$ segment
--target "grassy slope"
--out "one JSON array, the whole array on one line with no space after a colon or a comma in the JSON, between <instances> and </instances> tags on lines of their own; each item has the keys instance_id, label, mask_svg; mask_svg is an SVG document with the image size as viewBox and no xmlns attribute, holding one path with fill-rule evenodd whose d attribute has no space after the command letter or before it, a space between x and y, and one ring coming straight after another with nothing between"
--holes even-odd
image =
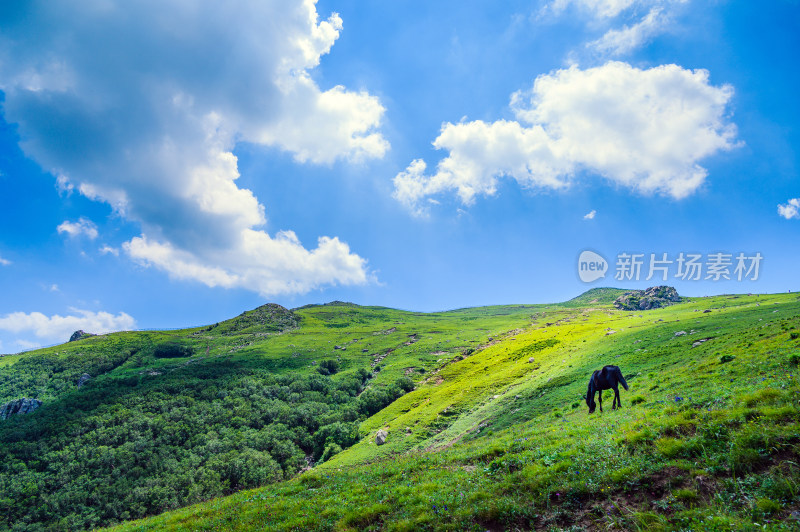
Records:
<instances>
[{"instance_id":1,"label":"grassy slope","mask_svg":"<svg viewBox=\"0 0 800 532\"><path fill-rule=\"evenodd\" d=\"M419 387L362 424L362 441L297 479L123 525L120 530L191 529L239 530L264 528L285 530L378 529L496 530L522 528L722 529L790 528L789 512L800 509L799 425L797 366L789 358L800 351L800 341L791 337L800 324L800 302L795 294L703 297L664 309L635 313L616 311L608 305L613 293L548 307L474 309L434 315L403 314L385 309L335 309L335 319L324 306L303 310L303 329L321 319L342 324L340 342L357 338L373 352L389 349L388 336L416 334L419 340L384 358L385 375L395 377L411 366L433 368L420 376ZM588 416L581 400L590 371L610 362L621 366L632 391L622 392L625 409L611 412L608 394L605 413ZM378 336L358 320L392 322L396 332ZM373 443L378 428L389 428L388 443L379 447ZM308 333L306 350L319 345L319 333ZM463 357L461 345L484 346ZM733 362L721 363L722 355L735 355Z\"/></svg>"},{"instance_id":2,"label":"grassy slope","mask_svg":"<svg viewBox=\"0 0 800 532\"><path fill-rule=\"evenodd\" d=\"M77 529L177 507L198 500L199 490L221 493L240 487L225 462L213 466L232 479L224 486L204 473L218 456L238 467L226 449L236 452L270 442L252 441L262 408L269 419L283 416L259 388L249 395L247 387L263 383L265 373L288 377L317 376L318 362L340 358L340 370L331 380L342 382L366 368L374 371L368 386L382 389L406 374L422 376L461 353L477 346L496 331L528 322L533 307L519 306L461 310L443 314L420 314L376 307L331 304L300 309L295 318L279 308L263 307L212 326L170 331L127 332L92 337L37 351L0 358L0 404L21 397L36 397L45 403L33 414L15 417L0 423L0 530L12 525L33 530L57 524L62 529ZM167 343L193 347L194 355L174 358L156 358L157 347ZM281 462L285 475L293 475L302 464ZM83 372L92 377L82 388L76 386ZM124 503L107 494L123 492L128 496ZM162 493L156 488L171 480L175 485ZM132 474L112 474L115 467ZM173 447L152 444L163 439ZM182 419L189 420L190 427L181 428ZM199 458L202 466L189 468ZM93 475L75 474L90 469ZM228 417L217 415L224 408ZM219 452L209 454L210 445ZM321 424L332 421L328 415Z\"/></svg>"},{"instance_id":3,"label":"grassy slope","mask_svg":"<svg viewBox=\"0 0 800 532\"><path fill-rule=\"evenodd\" d=\"M129 376L143 376L162 380L190 364L211 365L224 361L242 364L255 364L278 373L294 372L313 375L317 363L322 360L340 358L342 375L363 367L381 366L374 380L375 385L391 382L406 374L421 375L418 370L428 371L465 350L479 346L490 335L507 327L520 326L527 322L534 306L489 307L438 314L414 313L379 307L361 307L345 304L311 306L298 310L300 327L277 333L270 324L239 329L232 322L248 317L253 311L214 326L167 331L127 332L96 336L44 349L0 357L0 367L9 368L21 360L37 361L46 359L70 364L58 384L50 373L29 381L11 380L0 388L0 403L23 396L37 397L45 402L44 408L54 403L65 393L76 393L75 384L83 371L88 371L95 382ZM168 341L177 341L195 348L195 356L180 358L158 358L129 355L128 351ZM91 394L91 388L88 384L81 392Z\"/></svg>"}]
</instances>

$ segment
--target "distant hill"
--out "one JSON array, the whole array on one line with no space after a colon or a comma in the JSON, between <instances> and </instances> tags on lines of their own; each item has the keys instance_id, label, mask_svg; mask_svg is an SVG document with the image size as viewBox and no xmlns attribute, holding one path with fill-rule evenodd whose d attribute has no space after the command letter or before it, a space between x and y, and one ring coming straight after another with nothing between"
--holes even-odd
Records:
<instances>
[{"instance_id":1,"label":"distant hill","mask_svg":"<svg viewBox=\"0 0 800 532\"><path fill-rule=\"evenodd\" d=\"M616 299L628 291L623 289L608 287L599 287L593 288L563 303L563 306L572 306L570 307L593 305L612 305Z\"/></svg>"},{"instance_id":2,"label":"distant hill","mask_svg":"<svg viewBox=\"0 0 800 532\"><path fill-rule=\"evenodd\" d=\"M245 312L239 316L207 327L208 332L213 330L216 334L226 334L250 332L280 332L297 327L301 318L293 312L279 305L270 303L260 306L253 310Z\"/></svg>"}]
</instances>

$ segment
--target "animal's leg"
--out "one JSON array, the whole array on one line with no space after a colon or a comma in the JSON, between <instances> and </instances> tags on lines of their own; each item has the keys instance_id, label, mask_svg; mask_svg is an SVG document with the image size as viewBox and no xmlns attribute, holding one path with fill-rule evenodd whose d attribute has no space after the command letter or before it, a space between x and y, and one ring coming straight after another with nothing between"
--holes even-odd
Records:
<instances>
[{"instance_id":1,"label":"animal's leg","mask_svg":"<svg viewBox=\"0 0 800 532\"><path fill-rule=\"evenodd\" d=\"M614 400L612 406L612 410L621 407L620 400L619 391L617 386L613 386L614 396Z\"/></svg>"},{"instance_id":2,"label":"animal's leg","mask_svg":"<svg viewBox=\"0 0 800 532\"><path fill-rule=\"evenodd\" d=\"M618 387L615 387L615 392L617 404L617 408L621 408L621 398Z\"/></svg>"},{"instance_id":3,"label":"animal's leg","mask_svg":"<svg viewBox=\"0 0 800 532\"><path fill-rule=\"evenodd\" d=\"M602 405L602 392L600 389L598 392L598 399L600 411L603 412Z\"/></svg>"}]
</instances>

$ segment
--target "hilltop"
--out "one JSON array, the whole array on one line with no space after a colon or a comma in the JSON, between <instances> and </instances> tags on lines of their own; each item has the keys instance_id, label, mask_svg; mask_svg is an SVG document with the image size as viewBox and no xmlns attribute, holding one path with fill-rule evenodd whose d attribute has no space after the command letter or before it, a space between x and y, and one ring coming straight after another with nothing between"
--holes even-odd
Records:
<instances>
[{"instance_id":1,"label":"hilltop","mask_svg":"<svg viewBox=\"0 0 800 532\"><path fill-rule=\"evenodd\" d=\"M214 326L166 332L120 333L83 339L56 347L0 359L0 403L28 396L44 401L35 412L0 422L2 515L14 517L16 527L86 528L196 504L119 527L123 530L234 530L493 529L742 529L764 524L773 529L791 528L798 509L800 419L797 363L800 358L800 302L796 294L686 298L672 306L638 312L617 310L612 304L625 290L595 289L562 304L483 307L436 313L418 313L340 303L291 309L271 307ZM591 372L605 364L619 364L632 390L622 393L623 409L588 415L582 398ZM165 345L180 345L179 356L157 356ZM389 433L385 445L374 443L378 429ZM92 378L78 387L83 372Z\"/></svg>"}]
</instances>

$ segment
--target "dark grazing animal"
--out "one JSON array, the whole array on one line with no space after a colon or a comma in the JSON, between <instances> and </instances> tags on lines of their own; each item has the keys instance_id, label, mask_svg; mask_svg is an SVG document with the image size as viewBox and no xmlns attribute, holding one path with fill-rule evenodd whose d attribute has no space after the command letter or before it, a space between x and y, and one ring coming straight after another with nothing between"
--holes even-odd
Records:
<instances>
[{"instance_id":1,"label":"dark grazing animal","mask_svg":"<svg viewBox=\"0 0 800 532\"><path fill-rule=\"evenodd\" d=\"M600 411L602 412L602 390L613 389L615 396L612 405L612 410L621 406L618 384L621 383L626 391L629 389L619 367L612 365L607 365L600 370L594 371L590 379L586 396L585 397L586 403L589 408L589 415L595 411L596 405L594 398L595 392L598 392L598 398L600 406Z\"/></svg>"}]
</instances>

